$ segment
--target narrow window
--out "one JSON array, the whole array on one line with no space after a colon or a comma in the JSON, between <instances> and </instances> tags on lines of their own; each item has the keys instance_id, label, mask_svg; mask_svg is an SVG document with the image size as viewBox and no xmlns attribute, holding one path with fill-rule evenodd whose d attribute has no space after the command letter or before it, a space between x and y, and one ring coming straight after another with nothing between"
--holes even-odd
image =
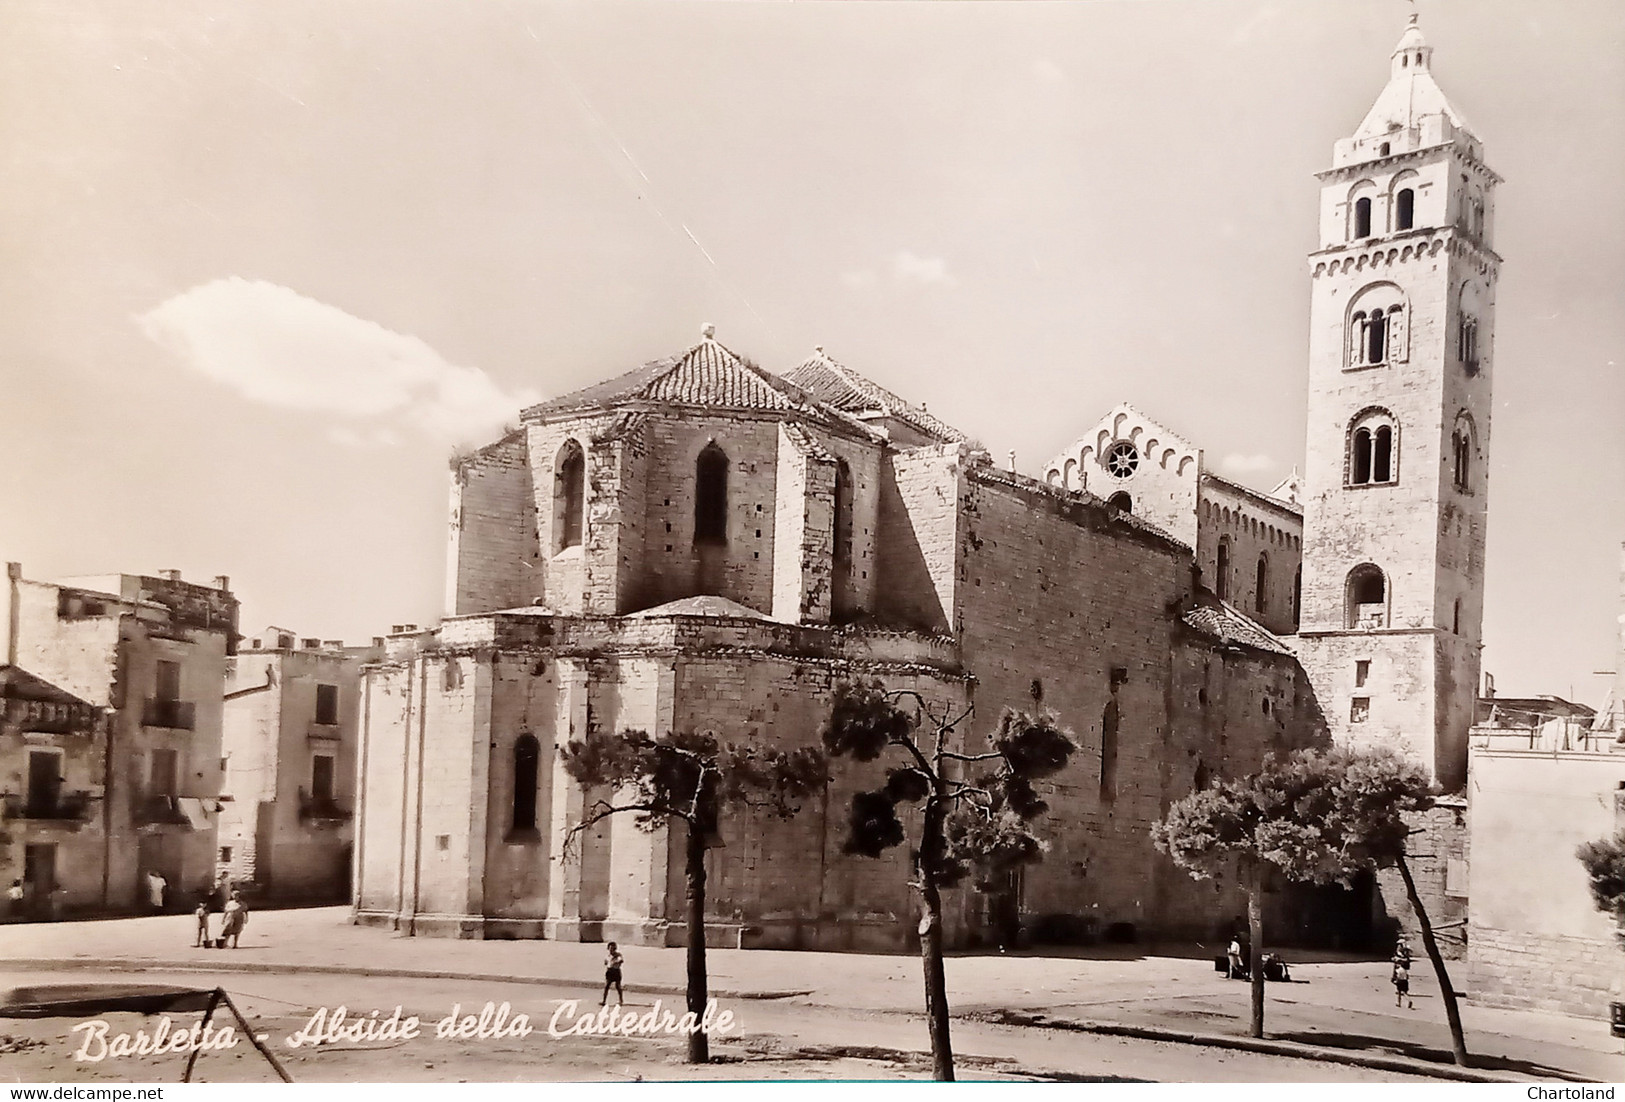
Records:
<instances>
[{"instance_id":1,"label":"narrow window","mask_svg":"<svg viewBox=\"0 0 1625 1102\"><path fill-rule=\"evenodd\" d=\"M1367 332L1368 349L1366 363L1379 364L1386 361L1388 324L1386 315L1381 309L1372 311L1368 321Z\"/></svg>"},{"instance_id":2,"label":"narrow window","mask_svg":"<svg viewBox=\"0 0 1625 1102\"><path fill-rule=\"evenodd\" d=\"M519 736L514 745L512 827L513 831L531 831L536 829L536 811L538 784L539 744L535 737L527 733Z\"/></svg>"},{"instance_id":3,"label":"narrow window","mask_svg":"<svg viewBox=\"0 0 1625 1102\"><path fill-rule=\"evenodd\" d=\"M1360 239L1371 235L1371 201L1368 197L1356 200L1355 209L1355 220L1354 237Z\"/></svg>"},{"instance_id":4,"label":"narrow window","mask_svg":"<svg viewBox=\"0 0 1625 1102\"><path fill-rule=\"evenodd\" d=\"M1193 776L1193 790L1198 791L1206 790L1211 785L1211 772L1204 761L1199 760Z\"/></svg>"},{"instance_id":5,"label":"narrow window","mask_svg":"<svg viewBox=\"0 0 1625 1102\"><path fill-rule=\"evenodd\" d=\"M334 757L330 755L320 754L313 757L312 766L311 793L314 800L332 802L334 794Z\"/></svg>"},{"instance_id":6,"label":"narrow window","mask_svg":"<svg viewBox=\"0 0 1625 1102\"><path fill-rule=\"evenodd\" d=\"M1408 230L1413 228L1414 218L1414 193L1412 189L1406 188L1399 191L1396 198L1396 228L1400 230Z\"/></svg>"},{"instance_id":7,"label":"narrow window","mask_svg":"<svg viewBox=\"0 0 1625 1102\"><path fill-rule=\"evenodd\" d=\"M1379 155L1385 157L1390 155L1391 149L1390 143L1386 142L1380 143L1379 151Z\"/></svg>"},{"instance_id":8,"label":"narrow window","mask_svg":"<svg viewBox=\"0 0 1625 1102\"><path fill-rule=\"evenodd\" d=\"M1461 610L1462 602L1460 597L1457 597L1454 602L1453 611L1453 621L1452 632L1457 635L1461 635Z\"/></svg>"},{"instance_id":9,"label":"narrow window","mask_svg":"<svg viewBox=\"0 0 1625 1102\"><path fill-rule=\"evenodd\" d=\"M53 816L59 803L62 761L61 755L54 751L30 750L28 754L28 769L25 808L27 816L44 818Z\"/></svg>"},{"instance_id":10,"label":"narrow window","mask_svg":"<svg viewBox=\"0 0 1625 1102\"><path fill-rule=\"evenodd\" d=\"M1262 613L1266 611L1267 603L1268 563L1266 555L1261 554L1258 559L1256 567L1255 592L1255 611Z\"/></svg>"},{"instance_id":11,"label":"narrow window","mask_svg":"<svg viewBox=\"0 0 1625 1102\"><path fill-rule=\"evenodd\" d=\"M1230 543L1228 537L1222 537L1219 542L1217 552L1215 591L1220 599L1228 599L1229 595L1230 555Z\"/></svg>"},{"instance_id":12,"label":"narrow window","mask_svg":"<svg viewBox=\"0 0 1625 1102\"><path fill-rule=\"evenodd\" d=\"M1371 454L1372 442L1370 429L1360 428L1353 434L1350 481L1352 485L1365 485L1371 481Z\"/></svg>"},{"instance_id":13,"label":"narrow window","mask_svg":"<svg viewBox=\"0 0 1625 1102\"><path fill-rule=\"evenodd\" d=\"M151 751L149 783L149 794L156 796L177 796L178 778L178 754L175 749L157 748Z\"/></svg>"},{"instance_id":14,"label":"narrow window","mask_svg":"<svg viewBox=\"0 0 1625 1102\"><path fill-rule=\"evenodd\" d=\"M219 849L219 862L223 864L228 863L232 860L233 848L230 846L221 846Z\"/></svg>"},{"instance_id":15,"label":"narrow window","mask_svg":"<svg viewBox=\"0 0 1625 1102\"><path fill-rule=\"evenodd\" d=\"M581 545L584 531L584 516L585 462L582 450L573 439L564 444L555 460L555 552Z\"/></svg>"},{"instance_id":16,"label":"narrow window","mask_svg":"<svg viewBox=\"0 0 1625 1102\"><path fill-rule=\"evenodd\" d=\"M1368 678L1371 664L1370 660L1357 660L1355 671L1355 685L1357 688L1366 686Z\"/></svg>"},{"instance_id":17,"label":"narrow window","mask_svg":"<svg viewBox=\"0 0 1625 1102\"><path fill-rule=\"evenodd\" d=\"M179 661L157 660L156 665L155 688L155 699L166 702L181 700L181 669Z\"/></svg>"},{"instance_id":18,"label":"narrow window","mask_svg":"<svg viewBox=\"0 0 1625 1102\"><path fill-rule=\"evenodd\" d=\"M1107 503L1113 508L1125 513L1132 513L1132 497L1127 491L1120 491L1111 495Z\"/></svg>"},{"instance_id":19,"label":"narrow window","mask_svg":"<svg viewBox=\"0 0 1625 1102\"><path fill-rule=\"evenodd\" d=\"M1370 705L1370 697L1353 697L1351 700L1350 723L1362 723L1366 721L1369 715Z\"/></svg>"},{"instance_id":20,"label":"narrow window","mask_svg":"<svg viewBox=\"0 0 1625 1102\"><path fill-rule=\"evenodd\" d=\"M1293 586L1292 603L1292 618L1295 628L1300 621L1301 611L1302 569L1301 564L1295 571Z\"/></svg>"},{"instance_id":21,"label":"narrow window","mask_svg":"<svg viewBox=\"0 0 1625 1102\"><path fill-rule=\"evenodd\" d=\"M1349 366L1363 365L1366 361L1367 341L1367 315L1365 311L1358 311L1351 317L1350 326Z\"/></svg>"},{"instance_id":22,"label":"narrow window","mask_svg":"<svg viewBox=\"0 0 1625 1102\"><path fill-rule=\"evenodd\" d=\"M852 558L853 530L853 499L852 476L848 463L844 459L838 461L834 486L834 541L833 554L836 565L850 570Z\"/></svg>"},{"instance_id":23,"label":"narrow window","mask_svg":"<svg viewBox=\"0 0 1625 1102\"><path fill-rule=\"evenodd\" d=\"M1373 438L1372 481L1378 483L1387 483L1392 481L1392 430L1390 426L1384 425L1377 428Z\"/></svg>"},{"instance_id":24,"label":"narrow window","mask_svg":"<svg viewBox=\"0 0 1625 1102\"><path fill-rule=\"evenodd\" d=\"M338 686L330 684L317 684L316 689L316 706L315 723L323 725L335 725L339 722L338 715Z\"/></svg>"},{"instance_id":25,"label":"narrow window","mask_svg":"<svg viewBox=\"0 0 1625 1102\"><path fill-rule=\"evenodd\" d=\"M728 504L727 500L728 458L721 448L712 443L702 450L696 461L695 542L725 544L727 539Z\"/></svg>"}]
</instances>

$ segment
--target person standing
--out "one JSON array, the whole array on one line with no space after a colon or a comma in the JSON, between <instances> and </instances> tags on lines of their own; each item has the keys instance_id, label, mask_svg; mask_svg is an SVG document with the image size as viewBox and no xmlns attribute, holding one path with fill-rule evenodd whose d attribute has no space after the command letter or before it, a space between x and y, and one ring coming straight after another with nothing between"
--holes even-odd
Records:
<instances>
[{"instance_id":1,"label":"person standing","mask_svg":"<svg viewBox=\"0 0 1625 1102\"><path fill-rule=\"evenodd\" d=\"M164 910L167 881L158 871L149 871L146 875L146 882L149 907L153 913L160 913Z\"/></svg>"},{"instance_id":2,"label":"person standing","mask_svg":"<svg viewBox=\"0 0 1625 1102\"><path fill-rule=\"evenodd\" d=\"M21 879L14 879L6 891L7 905L7 921L23 921L26 917L26 903L27 891Z\"/></svg>"},{"instance_id":3,"label":"person standing","mask_svg":"<svg viewBox=\"0 0 1625 1102\"><path fill-rule=\"evenodd\" d=\"M212 947L212 935L210 929L210 914L208 900L200 900L195 911L195 916L197 923L196 939L194 947Z\"/></svg>"},{"instance_id":4,"label":"person standing","mask_svg":"<svg viewBox=\"0 0 1625 1102\"><path fill-rule=\"evenodd\" d=\"M224 915L221 930L221 942L224 943L229 940L231 948L237 948L241 932L246 924L247 910L237 891L232 891L224 909Z\"/></svg>"},{"instance_id":5,"label":"person standing","mask_svg":"<svg viewBox=\"0 0 1625 1102\"><path fill-rule=\"evenodd\" d=\"M1245 967L1243 962L1242 947L1239 935L1232 937L1227 950L1227 979L1241 978L1245 972Z\"/></svg>"},{"instance_id":6,"label":"person standing","mask_svg":"<svg viewBox=\"0 0 1625 1102\"><path fill-rule=\"evenodd\" d=\"M1414 1009L1414 1003L1411 999L1409 988L1409 965L1396 955L1393 965L1391 980L1396 992L1396 1008L1404 1004L1410 1009Z\"/></svg>"},{"instance_id":7,"label":"person standing","mask_svg":"<svg viewBox=\"0 0 1625 1102\"><path fill-rule=\"evenodd\" d=\"M605 983L601 1006L607 1005L607 999L611 985L615 989L619 1004L624 1007L624 993L622 989L622 970L624 959L615 942L607 942L605 962Z\"/></svg>"}]
</instances>

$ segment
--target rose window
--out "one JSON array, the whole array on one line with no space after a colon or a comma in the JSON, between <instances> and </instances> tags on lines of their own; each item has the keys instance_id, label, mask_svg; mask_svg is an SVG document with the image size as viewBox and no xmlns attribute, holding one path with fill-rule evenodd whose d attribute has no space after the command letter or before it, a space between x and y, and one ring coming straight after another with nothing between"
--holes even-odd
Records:
<instances>
[{"instance_id":1,"label":"rose window","mask_svg":"<svg viewBox=\"0 0 1625 1102\"><path fill-rule=\"evenodd\" d=\"M1140 457L1135 445L1128 441L1119 441L1111 446L1105 454L1104 465L1108 473L1117 478L1126 478L1134 474L1137 469Z\"/></svg>"}]
</instances>

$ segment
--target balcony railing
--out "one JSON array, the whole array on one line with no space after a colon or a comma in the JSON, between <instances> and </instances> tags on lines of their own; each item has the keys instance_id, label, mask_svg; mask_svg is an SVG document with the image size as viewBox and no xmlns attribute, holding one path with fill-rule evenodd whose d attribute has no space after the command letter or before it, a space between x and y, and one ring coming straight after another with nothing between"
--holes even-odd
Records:
<instances>
[{"instance_id":1,"label":"balcony railing","mask_svg":"<svg viewBox=\"0 0 1625 1102\"><path fill-rule=\"evenodd\" d=\"M195 704L189 701L149 699L144 704L142 721L144 726L177 729L190 731L195 729Z\"/></svg>"},{"instance_id":2,"label":"balcony railing","mask_svg":"<svg viewBox=\"0 0 1625 1102\"><path fill-rule=\"evenodd\" d=\"M179 797L171 795L146 795L137 797L133 809L133 820L139 825L155 825L162 824L191 826L191 821L180 806Z\"/></svg>"},{"instance_id":3,"label":"balcony railing","mask_svg":"<svg viewBox=\"0 0 1625 1102\"><path fill-rule=\"evenodd\" d=\"M7 820L24 820L46 822L85 822L91 818L92 801L88 794L83 793L59 794L49 797L6 794L0 797L0 816Z\"/></svg>"},{"instance_id":4,"label":"balcony railing","mask_svg":"<svg viewBox=\"0 0 1625 1102\"><path fill-rule=\"evenodd\" d=\"M341 736L341 727L336 723L324 723L317 721L311 721L307 727L307 738L312 739L339 740Z\"/></svg>"},{"instance_id":5,"label":"balcony railing","mask_svg":"<svg viewBox=\"0 0 1625 1102\"><path fill-rule=\"evenodd\" d=\"M298 789L299 815L302 821L334 823L346 822L352 818L352 812L341 807L331 795L313 795L302 788Z\"/></svg>"}]
</instances>

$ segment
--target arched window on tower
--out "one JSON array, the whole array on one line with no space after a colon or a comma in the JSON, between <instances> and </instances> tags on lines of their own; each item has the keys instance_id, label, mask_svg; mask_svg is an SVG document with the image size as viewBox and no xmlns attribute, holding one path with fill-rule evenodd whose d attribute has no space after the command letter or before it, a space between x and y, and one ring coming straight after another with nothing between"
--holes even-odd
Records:
<instances>
[{"instance_id":1,"label":"arched window on tower","mask_svg":"<svg viewBox=\"0 0 1625 1102\"><path fill-rule=\"evenodd\" d=\"M1365 362L1372 364L1386 363L1387 355L1387 314L1382 309L1372 311L1367 321L1366 331L1367 347Z\"/></svg>"},{"instance_id":2,"label":"arched window on tower","mask_svg":"<svg viewBox=\"0 0 1625 1102\"><path fill-rule=\"evenodd\" d=\"M1379 629L1387 626L1387 594L1385 577L1380 568L1368 563L1355 567L1348 576L1346 587L1346 627L1350 629Z\"/></svg>"},{"instance_id":3,"label":"arched window on tower","mask_svg":"<svg viewBox=\"0 0 1625 1102\"><path fill-rule=\"evenodd\" d=\"M1265 612L1267 608L1268 570L1268 555L1260 554L1256 564L1255 581L1255 594L1254 601L1255 611L1261 613Z\"/></svg>"},{"instance_id":4,"label":"arched window on tower","mask_svg":"<svg viewBox=\"0 0 1625 1102\"><path fill-rule=\"evenodd\" d=\"M1221 536L1217 547L1216 572L1214 591L1220 599L1228 599L1230 590L1231 550L1230 540L1228 536Z\"/></svg>"},{"instance_id":5,"label":"arched window on tower","mask_svg":"<svg viewBox=\"0 0 1625 1102\"><path fill-rule=\"evenodd\" d=\"M1458 417L1452 434L1453 474L1452 480L1454 488L1460 492L1469 493L1472 489L1472 473L1473 459L1476 448L1474 428L1471 418L1463 412Z\"/></svg>"},{"instance_id":6,"label":"arched window on tower","mask_svg":"<svg viewBox=\"0 0 1625 1102\"><path fill-rule=\"evenodd\" d=\"M1352 368L1404 362L1408 357L1408 337L1404 297L1398 287L1386 281L1368 286L1350 304L1347 334L1347 366Z\"/></svg>"},{"instance_id":7,"label":"arched window on tower","mask_svg":"<svg viewBox=\"0 0 1625 1102\"><path fill-rule=\"evenodd\" d=\"M1392 417L1385 409L1372 408L1360 414L1352 421L1349 429L1346 461L1347 485L1356 486L1391 484L1397 481L1397 426Z\"/></svg>"},{"instance_id":8,"label":"arched window on tower","mask_svg":"<svg viewBox=\"0 0 1625 1102\"><path fill-rule=\"evenodd\" d=\"M1127 491L1119 491L1108 497L1108 504L1113 508L1125 513L1132 513L1132 497Z\"/></svg>"},{"instance_id":9,"label":"arched window on tower","mask_svg":"<svg viewBox=\"0 0 1625 1102\"><path fill-rule=\"evenodd\" d=\"M695 523L695 544L725 544L728 539L728 456L715 442L707 445L700 453L696 461Z\"/></svg>"},{"instance_id":10,"label":"arched window on tower","mask_svg":"<svg viewBox=\"0 0 1625 1102\"><path fill-rule=\"evenodd\" d=\"M1364 238L1371 235L1371 198L1363 197L1356 200L1355 207L1353 237L1358 238Z\"/></svg>"},{"instance_id":11,"label":"arched window on tower","mask_svg":"<svg viewBox=\"0 0 1625 1102\"><path fill-rule=\"evenodd\" d=\"M513 785L511 827L513 832L536 831L536 817L540 752L538 740L531 734L525 733L516 738L513 751Z\"/></svg>"},{"instance_id":12,"label":"arched window on tower","mask_svg":"<svg viewBox=\"0 0 1625 1102\"><path fill-rule=\"evenodd\" d=\"M583 540L584 516L585 461L581 446L573 439L565 442L555 459L555 479L554 512L555 553L581 544Z\"/></svg>"},{"instance_id":13,"label":"arched window on tower","mask_svg":"<svg viewBox=\"0 0 1625 1102\"><path fill-rule=\"evenodd\" d=\"M1409 188L1403 188L1396 195L1395 224L1397 230L1408 230L1414 227L1414 190Z\"/></svg>"}]
</instances>

